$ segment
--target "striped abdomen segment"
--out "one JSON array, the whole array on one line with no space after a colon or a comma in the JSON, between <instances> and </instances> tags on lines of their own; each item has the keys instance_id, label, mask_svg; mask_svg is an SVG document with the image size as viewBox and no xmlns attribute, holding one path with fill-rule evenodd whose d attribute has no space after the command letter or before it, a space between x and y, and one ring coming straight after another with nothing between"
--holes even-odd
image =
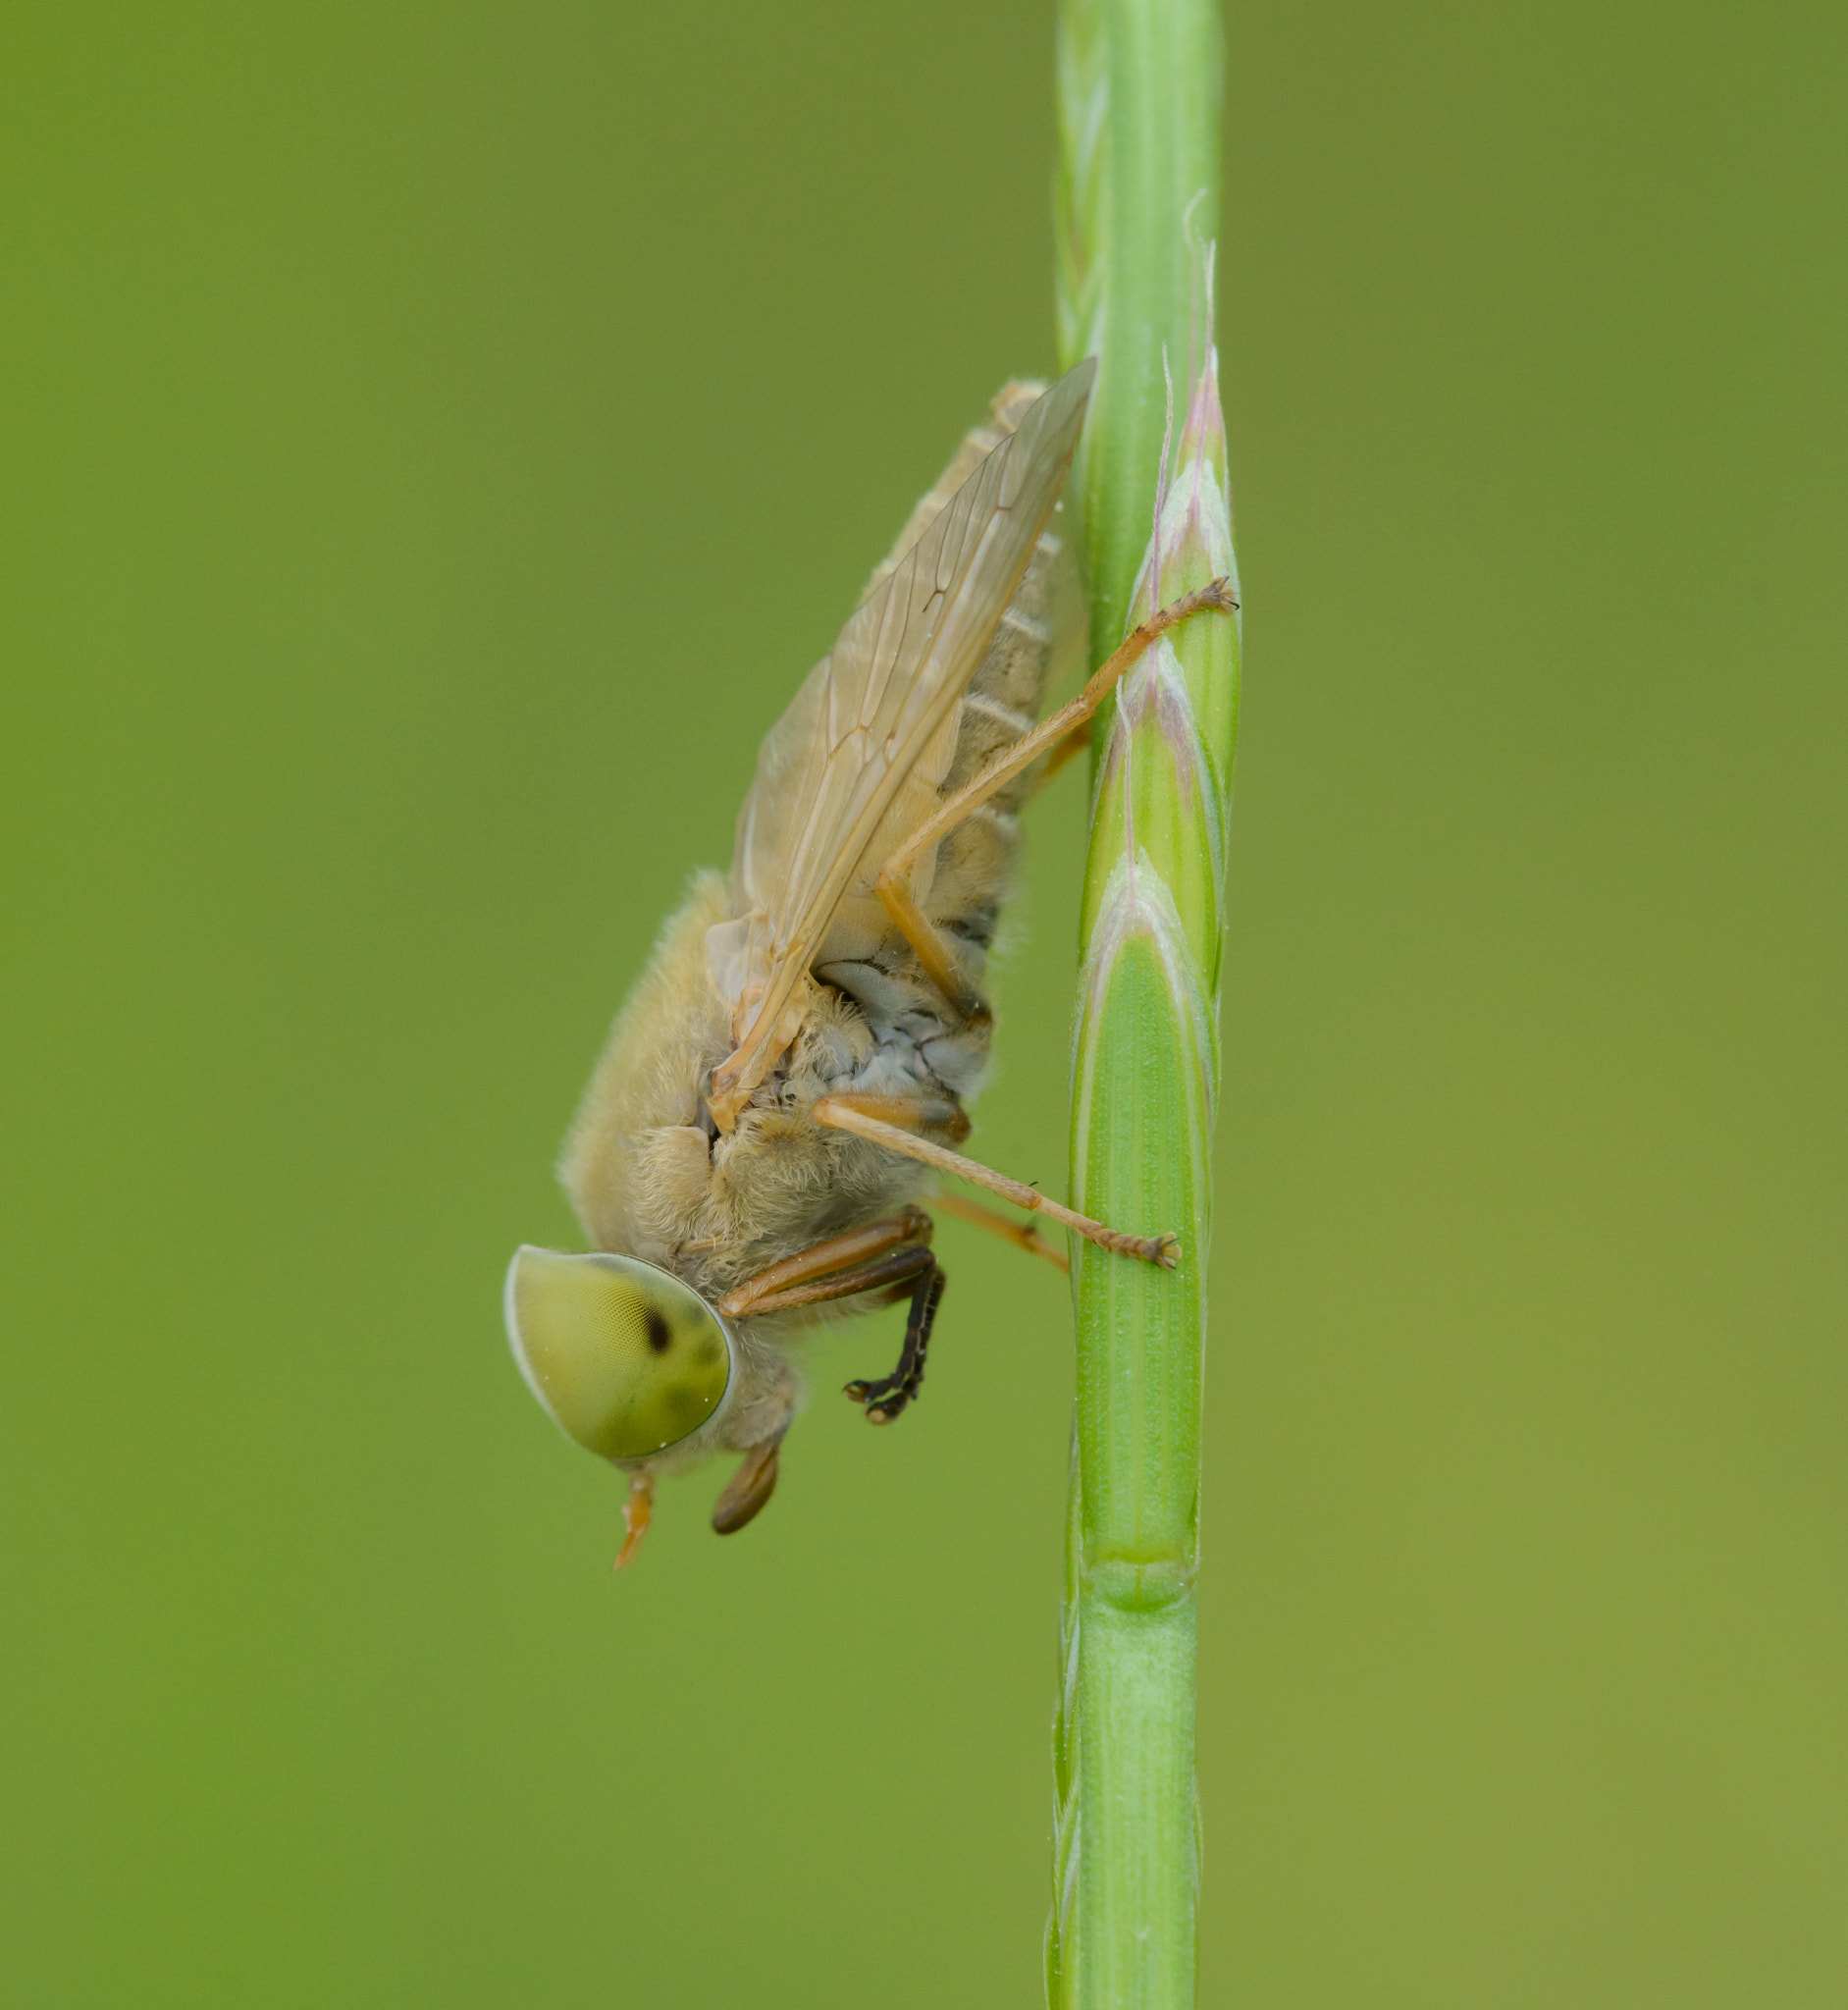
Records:
<instances>
[{"instance_id":1,"label":"striped abdomen segment","mask_svg":"<svg viewBox=\"0 0 1848 2010\"><path fill-rule=\"evenodd\" d=\"M949 796L978 775L991 760L1016 742L1036 722L1059 645L1082 641L1082 610L1072 559L1056 534L1042 535L989 650L963 698L955 752L940 793ZM1016 848L1016 816L1035 777L1032 769L992 797L940 845L933 887L922 904L928 918L964 945L971 976L977 979L1006 895ZM970 432L938 482L917 506L893 550L894 558L912 546L984 456L1009 434L1045 387L1030 383L1009 383L994 398L987 423Z\"/></svg>"}]
</instances>

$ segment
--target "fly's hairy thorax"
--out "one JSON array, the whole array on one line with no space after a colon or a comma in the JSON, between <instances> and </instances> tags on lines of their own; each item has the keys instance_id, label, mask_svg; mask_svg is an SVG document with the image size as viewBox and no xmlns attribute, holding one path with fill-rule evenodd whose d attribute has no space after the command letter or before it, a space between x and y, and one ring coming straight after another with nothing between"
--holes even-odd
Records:
<instances>
[{"instance_id":1,"label":"fly's hairy thorax","mask_svg":"<svg viewBox=\"0 0 1848 2010\"><path fill-rule=\"evenodd\" d=\"M922 1166L814 1121L814 1101L877 1070L878 1037L858 1003L831 984L813 984L802 1031L779 1068L726 1135L706 1120L704 1098L714 1067L730 1048L729 1017L713 985L706 954L706 931L729 912L724 881L714 873L697 876L686 904L667 922L645 973L616 1020L565 1145L558 1172L593 1245L660 1264L712 1300L784 1257L914 1200L929 1180Z\"/></svg>"}]
</instances>

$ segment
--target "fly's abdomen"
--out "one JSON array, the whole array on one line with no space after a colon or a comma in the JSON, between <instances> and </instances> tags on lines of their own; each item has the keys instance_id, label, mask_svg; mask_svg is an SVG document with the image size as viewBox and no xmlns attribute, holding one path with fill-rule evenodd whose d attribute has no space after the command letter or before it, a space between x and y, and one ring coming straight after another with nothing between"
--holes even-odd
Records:
<instances>
[{"instance_id":1,"label":"fly's abdomen","mask_svg":"<svg viewBox=\"0 0 1848 2010\"><path fill-rule=\"evenodd\" d=\"M947 797L964 786L1036 723L1055 659L1068 642L1082 642L1082 608L1071 555L1055 533L1043 534L982 663L963 696L955 753L939 793ZM1035 768L1001 789L940 843L931 890L922 903L927 918L964 947L963 961L976 979L994 934L1016 854L1016 815L1038 778ZM1040 384L1016 382L1005 386L992 402L987 424L972 431L934 488L921 501L893 550L889 565L922 535L975 468L1016 426L1045 388Z\"/></svg>"},{"instance_id":2,"label":"fly's abdomen","mask_svg":"<svg viewBox=\"0 0 1848 2010\"><path fill-rule=\"evenodd\" d=\"M868 1065L885 1086L886 1073L913 1071L921 1084L958 1095L970 1093L978 1082L987 1056L988 1023L963 1024L870 893L855 906L845 903L815 974L854 997L864 1013L879 1050ZM1035 725L1051 674L1067 643L1082 643L1082 606L1070 554L1054 533L1042 534L982 661L959 701L954 748L937 795L952 796ZM926 888L918 891L923 914L942 934L970 983L980 987L1015 865L1018 812L1039 777L1034 767L1000 789L940 840ZM888 558L873 575L873 585L922 535L983 457L1011 433L1044 387L1010 383L994 400L987 425L972 431L937 484L919 503Z\"/></svg>"},{"instance_id":3,"label":"fly's abdomen","mask_svg":"<svg viewBox=\"0 0 1848 2010\"><path fill-rule=\"evenodd\" d=\"M941 791L946 797L966 785L1036 724L1052 665L1062 614L1069 616L1059 572L1067 557L1057 538L1043 535L982 663L964 695L955 753ZM954 937L984 952L991 944L1015 861L1019 809L1037 781L1037 768L1030 768L1001 788L941 842L932 888L924 906L928 918Z\"/></svg>"}]
</instances>

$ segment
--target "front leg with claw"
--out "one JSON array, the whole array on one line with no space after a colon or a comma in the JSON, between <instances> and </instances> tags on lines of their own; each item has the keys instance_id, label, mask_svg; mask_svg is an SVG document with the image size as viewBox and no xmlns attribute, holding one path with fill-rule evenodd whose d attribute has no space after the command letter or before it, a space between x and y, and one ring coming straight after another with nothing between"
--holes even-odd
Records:
<instances>
[{"instance_id":1,"label":"front leg with claw","mask_svg":"<svg viewBox=\"0 0 1848 2010\"><path fill-rule=\"evenodd\" d=\"M946 1282L942 1268L932 1258L918 1276L911 1295L911 1302L900 1360L892 1374L873 1382L858 1381L846 1385L844 1393L854 1402L864 1404L869 1422L883 1424L895 1419L920 1393L931 1331Z\"/></svg>"}]
</instances>

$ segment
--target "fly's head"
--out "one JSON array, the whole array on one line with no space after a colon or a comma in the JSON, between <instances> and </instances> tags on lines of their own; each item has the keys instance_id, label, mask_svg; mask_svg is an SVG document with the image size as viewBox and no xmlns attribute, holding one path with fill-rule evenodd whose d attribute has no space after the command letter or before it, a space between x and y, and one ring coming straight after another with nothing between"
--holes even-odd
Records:
<instances>
[{"instance_id":1,"label":"fly's head","mask_svg":"<svg viewBox=\"0 0 1848 2010\"><path fill-rule=\"evenodd\" d=\"M631 1467L658 1459L713 1427L736 1378L737 1341L732 1330L698 1293L668 1271L635 1257L607 1252L565 1253L527 1246L517 1251L508 1270L504 1300L508 1338L521 1373L541 1405L567 1436L601 1457Z\"/></svg>"}]
</instances>

